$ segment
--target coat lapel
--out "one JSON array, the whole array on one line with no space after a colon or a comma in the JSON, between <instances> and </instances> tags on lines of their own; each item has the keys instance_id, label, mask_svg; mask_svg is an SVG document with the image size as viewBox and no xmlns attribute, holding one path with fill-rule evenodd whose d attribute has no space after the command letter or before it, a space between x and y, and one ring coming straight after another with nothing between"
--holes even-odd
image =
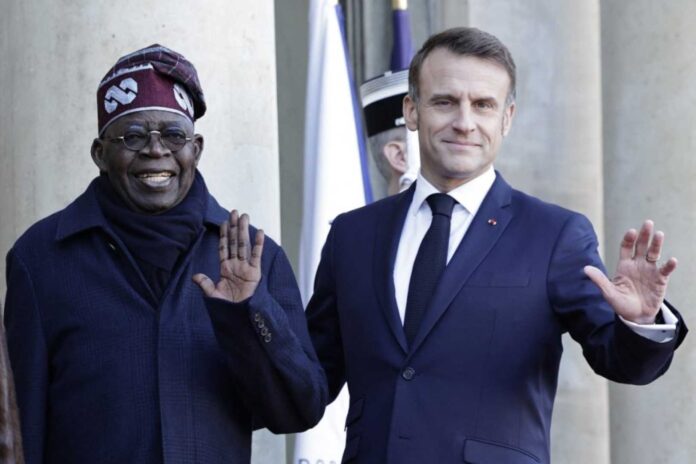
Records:
<instances>
[{"instance_id":1,"label":"coat lapel","mask_svg":"<svg viewBox=\"0 0 696 464\"><path fill-rule=\"evenodd\" d=\"M415 182L407 191L395 197L390 211L378 220L378 225L375 237L373 265L373 274L375 278L375 288L379 305L382 310L388 325L393 335L405 353L408 351L407 344L401 320L399 316L395 295L395 289L393 279L393 270L403 225L414 193L415 187Z\"/></svg>"},{"instance_id":2,"label":"coat lapel","mask_svg":"<svg viewBox=\"0 0 696 464\"><path fill-rule=\"evenodd\" d=\"M497 174L496 180L484 200L465 235L446 268L437 286L433 297L424 317L411 349L411 354L417 349L447 309L454 298L478 266L485 258L503 233L513 216L510 206L512 188Z\"/></svg>"}]
</instances>

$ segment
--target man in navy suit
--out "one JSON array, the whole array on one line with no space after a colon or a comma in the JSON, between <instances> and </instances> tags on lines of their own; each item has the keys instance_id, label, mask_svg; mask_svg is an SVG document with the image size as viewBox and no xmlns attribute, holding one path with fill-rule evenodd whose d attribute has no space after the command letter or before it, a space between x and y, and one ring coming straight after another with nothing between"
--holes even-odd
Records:
<instances>
[{"instance_id":1,"label":"man in navy suit","mask_svg":"<svg viewBox=\"0 0 696 464\"><path fill-rule=\"evenodd\" d=\"M408 128L419 132L421 170L416 183L406 192L337 217L327 238L307 314L311 337L328 378L332 398L347 381L351 397L344 462L379 464L467 463L522 464L548 463L550 422L562 350L561 335L567 331L582 347L587 361L598 374L621 383L646 384L664 373L687 330L677 312L664 301L667 283L678 262L673 258L658 266L664 236L647 220L639 231L629 230L623 238L616 276L610 281L604 274L593 228L586 217L513 190L492 166L515 113L515 65L506 47L491 35L473 28L457 28L432 36L411 61L408 95L404 100L404 114Z\"/></svg>"}]
</instances>

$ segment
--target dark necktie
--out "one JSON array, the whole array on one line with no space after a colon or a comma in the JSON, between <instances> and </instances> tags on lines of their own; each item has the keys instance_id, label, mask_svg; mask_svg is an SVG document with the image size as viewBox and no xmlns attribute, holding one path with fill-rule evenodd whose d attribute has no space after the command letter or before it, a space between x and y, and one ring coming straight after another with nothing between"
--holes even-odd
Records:
<instances>
[{"instance_id":1,"label":"dark necktie","mask_svg":"<svg viewBox=\"0 0 696 464\"><path fill-rule=\"evenodd\" d=\"M432 222L420 245L414 264L410 280L407 301L404 324L404 330L410 346L414 340L424 314L431 299L441 275L445 268L446 264L452 210L456 201L446 194L439 193L431 195L426 199L432 211Z\"/></svg>"}]
</instances>

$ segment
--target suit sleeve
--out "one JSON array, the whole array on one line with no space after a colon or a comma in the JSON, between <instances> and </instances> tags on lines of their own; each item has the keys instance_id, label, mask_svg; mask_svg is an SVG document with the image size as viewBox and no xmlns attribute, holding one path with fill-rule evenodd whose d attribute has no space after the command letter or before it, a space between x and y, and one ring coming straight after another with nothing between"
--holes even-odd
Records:
<instances>
[{"instance_id":1,"label":"suit sleeve","mask_svg":"<svg viewBox=\"0 0 696 464\"><path fill-rule=\"evenodd\" d=\"M24 264L11 250L7 258L7 290L4 315L10 363L14 374L26 464L40 464L44 462L44 452L48 403L47 396L48 374L48 360L46 343L31 277Z\"/></svg>"},{"instance_id":2,"label":"suit sleeve","mask_svg":"<svg viewBox=\"0 0 696 464\"><path fill-rule=\"evenodd\" d=\"M266 427L274 433L285 433L298 432L312 427L321 419L327 402L326 379L310 340L299 291L288 260L281 248L276 246L269 270L265 272L253 296L243 302L233 303L213 298L205 299L218 342L230 356L230 367L243 395L248 399L253 416L255 428Z\"/></svg>"},{"instance_id":3,"label":"suit sleeve","mask_svg":"<svg viewBox=\"0 0 696 464\"><path fill-rule=\"evenodd\" d=\"M334 271L334 252L335 228L340 219L340 215L334 222L322 251L320 263L316 274L313 295L307 307L307 317L311 338L327 377L329 390L329 402L335 401L345 382L345 368L343 348L337 307L336 289Z\"/></svg>"},{"instance_id":4,"label":"suit sleeve","mask_svg":"<svg viewBox=\"0 0 696 464\"><path fill-rule=\"evenodd\" d=\"M674 311L678 318L677 335L671 342L659 343L641 336L622 323L609 304L604 299L599 289L583 272L584 265L592 265L607 273L597 251L598 242L590 222L583 216L575 214L568 218L559 236L551 258L547 283L551 304L571 337L582 345L584 356L595 372L613 381L634 384L647 384L663 374L670 365L674 351L684 337L686 328L678 312Z\"/></svg>"}]
</instances>

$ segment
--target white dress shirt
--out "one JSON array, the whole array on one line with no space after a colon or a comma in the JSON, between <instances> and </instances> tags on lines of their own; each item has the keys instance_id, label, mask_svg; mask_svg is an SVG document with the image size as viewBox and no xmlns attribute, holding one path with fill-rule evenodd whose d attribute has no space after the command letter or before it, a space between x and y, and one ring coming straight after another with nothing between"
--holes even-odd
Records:
<instances>
[{"instance_id":1,"label":"white dress shirt","mask_svg":"<svg viewBox=\"0 0 696 464\"><path fill-rule=\"evenodd\" d=\"M393 274L396 301L401 321L404 321L411 274L418 250L432 220L432 213L426 201L429 195L440 192L418 172L415 191L402 230L397 252ZM459 245L488 192L495 181L496 174L492 166L476 178L447 193L457 201L452 212L447 257L448 264ZM674 337L678 318L663 304L661 309L665 324L640 325L621 319L625 323L636 333L657 342L668 342Z\"/></svg>"}]
</instances>

